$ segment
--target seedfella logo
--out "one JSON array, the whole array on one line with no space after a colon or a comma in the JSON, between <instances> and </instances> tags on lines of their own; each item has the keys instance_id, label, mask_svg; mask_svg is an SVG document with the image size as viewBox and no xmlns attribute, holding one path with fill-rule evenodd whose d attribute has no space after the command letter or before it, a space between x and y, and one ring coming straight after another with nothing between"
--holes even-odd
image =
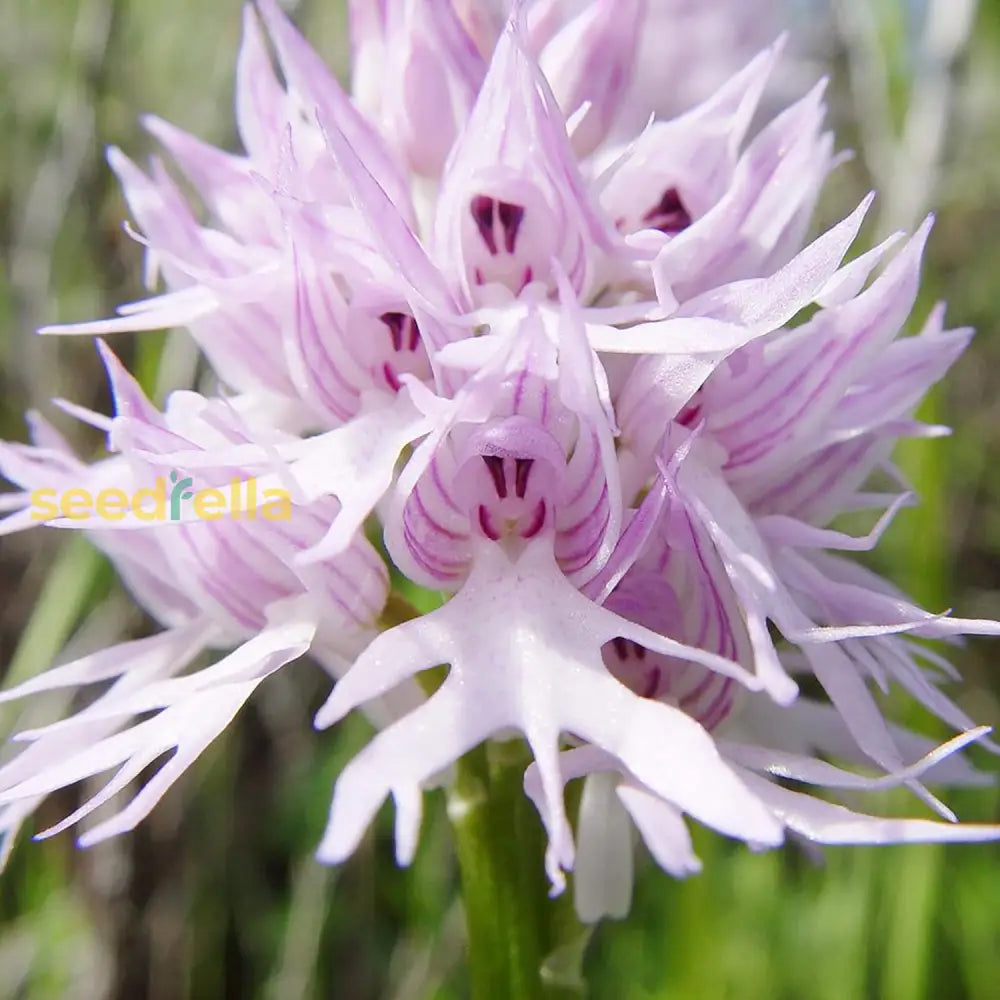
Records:
<instances>
[{"instance_id":1,"label":"seedfella logo","mask_svg":"<svg viewBox=\"0 0 1000 1000\"><path fill-rule=\"evenodd\" d=\"M119 488L102 489L95 493L83 488L73 488L61 492L53 488L35 489L30 496L31 518L42 522L60 518L75 521L99 520L119 523L130 516L146 522L203 520L216 521L226 517L232 520L290 520L292 507L289 492L279 488L259 489L257 479L241 480L233 478L226 488L213 488L195 491L193 479L171 470L168 481L163 477L157 477L152 487L140 489L131 494ZM193 518L186 513L190 502Z\"/></svg>"},{"instance_id":2,"label":"seedfella logo","mask_svg":"<svg viewBox=\"0 0 1000 1000\"><path fill-rule=\"evenodd\" d=\"M192 499L195 493L187 487L193 487L193 479L189 477L178 480L178 474L175 470L170 472L170 479L173 484L170 494L170 520L176 521L181 519L181 504L183 500Z\"/></svg>"}]
</instances>

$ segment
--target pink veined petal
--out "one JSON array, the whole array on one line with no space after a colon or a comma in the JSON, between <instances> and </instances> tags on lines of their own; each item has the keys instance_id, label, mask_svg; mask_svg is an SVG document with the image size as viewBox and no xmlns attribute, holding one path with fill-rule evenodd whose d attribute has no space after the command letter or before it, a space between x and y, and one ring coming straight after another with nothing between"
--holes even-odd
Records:
<instances>
[{"instance_id":1,"label":"pink veined petal","mask_svg":"<svg viewBox=\"0 0 1000 1000\"><path fill-rule=\"evenodd\" d=\"M235 111L238 130L244 146L252 159L272 169L289 117L290 108L287 93L278 80L266 47L257 12L252 5L248 4L243 9L243 35L237 62Z\"/></svg>"},{"instance_id":2,"label":"pink veined petal","mask_svg":"<svg viewBox=\"0 0 1000 1000\"><path fill-rule=\"evenodd\" d=\"M393 264L411 292L416 305L429 314L428 319L453 316L458 313L453 298L442 275L431 261L416 235L411 224L372 174L367 164L344 133L331 124L323 130L326 141L342 170L346 187L356 208L368 224L372 237L389 262ZM441 325L432 321L424 324L432 338L428 346L435 351L444 347L448 340L434 336Z\"/></svg>"},{"instance_id":3,"label":"pink veined petal","mask_svg":"<svg viewBox=\"0 0 1000 1000\"><path fill-rule=\"evenodd\" d=\"M781 342L774 342L764 364L751 367L744 376L733 375L730 382L716 380L706 388L705 412L712 433L728 450L727 476L736 482L784 470L811 447L811 438L818 433L865 364L882 351L896 334L912 307L917 290L920 259L929 228L926 224L866 292L840 307L818 313L809 323L785 335Z\"/></svg>"},{"instance_id":4,"label":"pink veined petal","mask_svg":"<svg viewBox=\"0 0 1000 1000\"><path fill-rule=\"evenodd\" d=\"M157 429L165 429L165 421L162 414L151 403L137 382L103 341L97 340L96 346L106 371L117 415ZM184 441L179 436L170 434L175 441Z\"/></svg>"},{"instance_id":5,"label":"pink veined petal","mask_svg":"<svg viewBox=\"0 0 1000 1000\"><path fill-rule=\"evenodd\" d=\"M193 451L212 469L202 480L200 471L186 477L188 488L227 488L231 479L249 479L241 467L225 467L230 450L253 446L264 461L277 470L272 476L294 501L280 517L272 519L267 509L270 488L253 479L257 506L265 505L262 518L254 512L240 511L252 488L232 487L222 497L235 496L229 516L204 521L196 507L168 523L146 524L142 537L158 539L157 557L168 565L167 577L184 580L200 610L213 614L226 631L242 636L263 626L268 607L281 599L308 594L327 603L329 621L350 636L369 629L381 610L388 587L387 573L367 541L354 532L335 557L307 569L295 565L296 556L321 540L338 510L337 502L321 493L303 500L278 448L289 443L299 446L309 443L246 421L236 405L222 399L207 400L194 393L174 393L164 415L151 406L135 382L106 351L118 412L112 430L112 444L122 449L131 467L141 467L145 455L136 443L153 449L155 461L171 468L180 489L187 469L180 457ZM134 513L119 523L127 528L142 520ZM100 533L101 539L118 533L109 529Z\"/></svg>"},{"instance_id":6,"label":"pink veined petal","mask_svg":"<svg viewBox=\"0 0 1000 1000\"><path fill-rule=\"evenodd\" d=\"M616 429L603 397L607 395L606 381L602 389L597 380L604 378L603 368L588 342L582 312L568 279L559 266L555 265L562 310L559 328L559 393L561 401L577 416L581 424L581 438L585 440L588 433L593 435L596 448L593 465L599 472L593 479L604 483L603 510L604 522L592 556L585 562L586 574L590 578L606 564L620 536L623 514L623 502L613 435ZM570 511L564 511L563 516L574 517ZM585 451L578 449L580 459Z\"/></svg>"},{"instance_id":7,"label":"pink veined petal","mask_svg":"<svg viewBox=\"0 0 1000 1000\"><path fill-rule=\"evenodd\" d=\"M626 329L590 324L587 329L590 345L596 351L612 353L679 355L686 361L688 355L725 355L743 346L767 331L728 321L699 316L679 316L636 324ZM716 365L721 358L713 360Z\"/></svg>"},{"instance_id":8,"label":"pink veined petal","mask_svg":"<svg viewBox=\"0 0 1000 1000\"><path fill-rule=\"evenodd\" d=\"M105 736L66 759L54 763L0 793L0 804L41 795L118 766L119 770L106 786L63 822L38 836L52 835L79 821L122 789L162 754L175 748L176 753L119 814L85 834L81 839L82 847L131 829L149 813L166 791L228 723L265 676L301 654L307 646L298 635L282 647L280 626L276 626L276 633L269 652L216 685L198 690L195 703L185 697L188 678L163 684L180 684L173 699L167 700L160 714L112 736ZM142 688L135 698L124 699L129 705L155 707L156 698L143 698ZM87 725L96 721L88 716ZM264 636L260 645L268 646Z\"/></svg>"},{"instance_id":9,"label":"pink veined petal","mask_svg":"<svg viewBox=\"0 0 1000 1000\"><path fill-rule=\"evenodd\" d=\"M211 639L212 631L205 621L198 621L172 630L98 651L61 666L52 668L14 687L0 692L0 704L40 692L89 684L117 676L125 672L147 672L150 667L155 671L163 659L173 662L189 662Z\"/></svg>"},{"instance_id":10,"label":"pink veined petal","mask_svg":"<svg viewBox=\"0 0 1000 1000\"><path fill-rule=\"evenodd\" d=\"M831 308L845 304L860 293L872 273L888 252L906 235L902 230L892 234L875 247L859 256L839 269L836 273L826 284L816 298L816 303L823 308Z\"/></svg>"},{"instance_id":11,"label":"pink veined petal","mask_svg":"<svg viewBox=\"0 0 1000 1000\"><path fill-rule=\"evenodd\" d=\"M726 728L730 739L774 746L799 756L822 754L852 765L869 766L871 758L861 750L835 706L801 698L789 707L777 706L769 698L756 696L745 700L738 718ZM949 785L976 787L993 784L994 780L991 775L977 770L960 755L952 754L936 762L924 775L928 782ZM928 756L939 750L937 742L890 723L889 728L894 743L905 758L914 759Z\"/></svg>"},{"instance_id":12,"label":"pink veined petal","mask_svg":"<svg viewBox=\"0 0 1000 1000\"><path fill-rule=\"evenodd\" d=\"M459 485L456 460L451 448L444 446L436 451L426 471L407 495L400 493L387 518L385 540L394 560L410 579L434 588L450 590L464 579L468 567L470 554L470 517L468 508L463 508L456 496L456 489ZM398 503L405 495L405 503Z\"/></svg>"},{"instance_id":13,"label":"pink veined petal","mask_svg":"<svg viewBox=\"0 0 1000 1000\"><path fill-rule=\"evenodd\" d=\"M824 102L828 80L822 77L806 96L779 115L750 144L741 167L745 166L758 187L758 195L751 203L740 228L740 236L753 235L762 247L773 251L766 264L771 264L789 230L798 231L792 245L799 245L804 234L795 221L804 215L806 225L827 173L832 169L832 136L822 131L826 108ZM751 260L760 260L760 251L740 246ZM741 255L737 255L735 264L739 267Z\"/></svg>"},{"instance_id":14,"label":"pink veined petal","mask_svg":"<svg viewBox=\"0 0 1000 1000\"><path fill-rule=\"evenodd\" d=\"M377 120L381 103L382 83L386 53L385 38L386 0L349 0L348 9L351 56L351 94L354 101L365 115L372 120Z\"/></svg>"},{"instance_id":15,"label":"pink veined petal","mask_svg":"<svg viewBox=\"0 0 1000 1000\"><path fill-rule=\"evenodd\" d=\"M835 276L844 256L856 237L875 195L868 195L853 213L810 244L789 263L770 277L735 282L704 294L684 304L683 312L689 315L706 315L722 321L750 326L763 332L777 329L820 295Z\"/></svg>"},{"instance_id":16,"label":"pink veined petal","mask_svg":"<svg viewBox=\"0 0 1000 1000\"><path fill-rule=\"evenodd\" d=\"M808 629L814 627L787 594L769 565L767 554L753 525L720 476L710 472L694 461L688 461L680 468L678 479L680 494L687 502L714 542L743 608L755 656L757 672L768 691L782 704L788 704L797 694L797 687L781 666L767 627L767 618L775 618L782 630Z\"/></svg>"},{"instance_id":17,"label":"pink veined petal","mask_svg":"<svg viewBox=\"0 0 1000 1000\"><path fill-rule=\"evenodd\" d=\"M718 284L767 273L784 264L799 245L803 219L807 221L823 180L830 167L830 140L819 133L825 108L822 101L824 88L822 82L797 104L788 109L760 132L737 164L728 188L698 221L673 237L660 251L653 267L653 276L660 302L685 301ZM789 230L798 228L797 241L786 239Z\"/></svg>"},{"instance_id":18,"label":"pink veined petal","mask_svg":"<svg viewBox=\"0 0 1000 1000\"><path fill-rule=\"evenodd\" d=\"M449 0L387 0L385 7L385 47L380 88L380 106L378 120L388 141L395 146L417 174L433 178L439 176L457 133L467 117L485 75L486 65Z\"/></svg>"},{"instance_id":19,"label":"pink veined petal","mask_svg":"<svg viewBox=\"0 0 1000 1000\"><path fill-rule=\"evenodd\" d=\"M899 751L877 703L849 657L838 646L818 646L807 648L806 653L814 674L833 703L842 714L847 725L862 750L887 771L902 771L903 763ZM945 808L913 778L905 783L913 792L935 809Z\"/></svg>"},{"instance_id":20,"label":"pink veined petal","mask_svg":"<svg viewBox=\"0 0 1000 1000\"><path fill-rule=\"evenodd\" d=\"M722 739L719 745L724 757L744 768L765 772L775 777L832 788L875 790L896 787L924 775L952 755L979 740L990 731L990 727L983 726L972 729L936 747L915 763L892 773L878 777L867 777L850 772L815 758L759 746L742 744Z\"/></svg>"},{"instance_id":21,"label":"pink veined petal","mask_svg":"<svg viewBox=\"0 0 1000 1000\"><path fill-rule=\"evenodd\" d=\"M580 589L598 604L603 605L611 593L647 547L664 509L667 498L667 487L663 478L658 478L650 489L637 510L632 512L609 560L597 575Z\"/></svg>"},{"instance_id":22,"label":"pink veined petal","mask_svg":"<svg viewBox=\"0 0 1000 1000\"><path fill-rule=\"evenodd\" d=\"M900 653L901 644L885 644L887 650L898 655L891 656L893 665L890 669L894 679L921 704L938 717L957 729L969 728L973 719L941 691L909 656ZM995 753L1000 751L995 741L984 741L984 745Z\"/></svg>"},{"instance_id":23,"label":"pink veined petal","mask_svg":"<svg viewBox=\"0 0 1000 1000\"><path fill-rule=\"evenodd\" d=\"M811 562L786 552L782 557L785 575L803 594L811 596L836 616L899 619L918 619L921 614L926 615L925 622L911 629L920 634L930 631L943 635L982 632L995 635L998 626L991 622L975 622L930 616L904 601L896 600L872 590L848 585L825 577ZM916 663L911 649L900 639L888 636L881 640L873 638L853 644L851 651L856 658L864 654L875 659L875 663L935 715L958 730L971 729L974 724L967 714L956 705L930 680ZM984 745L995 752L1000 750L992 741L984 741Z\"/></svg>"},{"instance_id":24,"label":"pink veined petal","mask_svg":"<svg viewBox=\"0 0 1000 1000\"><path fill-rule=\"evenodd\" d=\"M823 291L857 233L869 205L870 197L849 217L813 243L781 271L769 278L739 282L709 293L682 306L682 313L706 312L715 319L694 315L640 324L622 332L591 327L588 331L594 349L614 352L640 347L640 353L672 354L676 350L679 355L641 358L619 396L618 415L627 451L636 456L639 465L647 465L659 445L663 427L674 418L730 354L780 326Z\"/></svg>"},{"instance_id":25,"label":"pink veined petal","mask_svg":"<svg viewBox=\"0 0 1000 1000\"><path fill-rule=\"evenodd\" d=\"M646 11L647 0L597 0L568 21L542 50L539 63L564 114L570 115L586 104L589 108L573 134L573 147L580 157L593 151L605 138L627 94Z\"/></svg>"},{"instance_id":26,"label":"pink veined petal","mask_svg":"<svg viewBox=\"0 0 1000 1000\"><path fill-rule=\"evenodd\" d=\"M874 527L864 536L856 537L834 530L816 527L800 520L784 515L766 515L756 520L758 528L765 539L783 545L788 545L794 548L805 548L836 549L844 551L872 551L901 508L912 505L914 494L905 493L898 496L878 520Z\"/></svg>"},{"instance_id":27,"label":"pink veined petal","mask_svg":"<svg viewBox=\"0 0 1000 1000\"><path fill-rule=\"evenodd\" d=\"M686 463L680 474L688 478L691 488L684 493L714 540L742 604L758 670L768 689L779 702L787 703L785 691L795 691L797 687L781 666L766 621L772 618L786 637L801 644L811 669L841 713L860 747L876 762L891 772L904 766L881 712L849 655L832 640L854 634L879 634L881 627L860 626L843 630L815 627L799 607L773 567L759 535L721 479L691 463ZM939 804L917 782L907 782L913 791L937 808ZM919 619L888 627L909 630L919 625Z\"/></svg>"},{"instance_id":28,"label":"pink veined petal","mask_svg":"<svg viewBox=\"0 0 1000 1000\"><path fill-rule=\"evenodd\" d=\"M210 314L219 308L220 301L213 291L200 286L153 297L142 302L144 309L130 312L115 318L82 323L50 325L41 327L38 332L44 335L101 335L122 332L135 332L185 326Z\"/></svg>"},{"instance_id":29,"label":"pink veined petal","mask_svg":"<svg viewBox=\"0 0 1000 1000\"><path fill-rule=\"evenodd\" d=\"M742 776L747 785L774 813L789 828L812 842L827 844L876 844L954 842L979 842L1000 839L1000 826L974 825L955 825L927 820L882 818L854 812L842 806L832 804L808 795L790 791L750 772L743 772Z\"/></svg>"},{"instance_id":30,"label":"pink veined petal","mask_svg":"<svg viewBox=\"0 0 1000 1000\"><path fill-rule=\"evenodd\" d=\"M125 695L101 699L76 714L39 728L19 732L15 738L20 741L37 741L83 728L97 721L140 714L159 709L164 709L215 688L245 681L258 682L307 650L316 632L318 615L309 603L292 601L270 609L273 617L290 619L266 627L213 665L188 674L160 679L147 668L144 672L154 677L148 683L131 685L134 689Z\"/></svg>"},{"instance_id":31,"label":"pink veined petal","mask_svg":"<svg viewBox=\"0 0 1000 1000\"><path fill-rule=\"evenodd\" d=\"M385 147L382 139L354 107L330 70L294 27L275 0L258 0L259 11L275 45L280 66L290 87L308 113L315 113L319 123L329 129L338 128L361 157L398 209L412 220L409 190L403 173Z\"/></svg>"},{"instance_id":32,"label":"pink veined petal","mask_svg":"<svg viewBox=\"0 0 1000 1000\"><path fill-rule=\"evenodd\" d=\"M646 486L655 464L655 457L664 445L664 438L674 420L730 352L721 351L714 354L644 357L638 360L619 393L616 402L616 414L621 430L618 446L623 492L626 497L633 496Z\"/></svg>"},{"instance_id":33,"label":"pink veined petal","mask_svg":"<svg viewBox=\"0 0 1000 1000\"><path fill-rule=\"evenodd\" d=\"M695 463L690 463L681 473L689 481L683 488L684 497L709 531L727 566L731 578L746 604L757 603L768 617L773 618L786 638L801 644L834 643L844 639L869 637L927 628L936 621L945 619L914 608L912 617L844 625L817 625L811 621L797 603L782 577L774 568L774 562L756 526L718 475Z\"/></svg>"},{"instance_id":34,"label":"pink veined petal","mask_svg":"<svg viewBox=\"0 0 1000 1000\"><path fill-rule=\"evenodd\" d=\"M892 343L838 407L827 439L830 443L852 439L861 434L875 430L883 434L888 433L892 422L910 414L933 384L940 380L964 352L972 337L972 330L962 329L930 335L926 333L916 337L907 337Z\"/></svg>"},{"instance_id":35,"label":"pink veined petal","mask_svg":"<svg viewBox=\"0 0 1000 1000\"><path fill-rule=\"evenodd\" d=\"M301 553L303 565L337 555L348 547L364 521L391 484L394 469L403 449L429 432L433 426L402 391L391 404L366 411L343 426L308 439L293 440L269 449L254 441L215 448L167 451L160 455L141 453L144 460L161 466L188 471L237 467L245 470L274 468L276 458L288 464L278 471L256 477L257 506L263 505L269 490L287 490L295 505L309 504L326 497L337 497L342 507L324 537ZM129 514L118 522L101 522L101 528L109 533L149 529L149 523ZM192 506L184 506L172 526L202 524ZM86 522L59 520L50 523L57 527L78 528Z\"/></svg>"},{"instance_id":36,"label":"pink veined petal","mask_svg":"<svg viewBox=\"0 0 1000 1000\"><path fill-rule=\"evenodd\" d=\"M141 120L144 127L166 150L195 187L206 204L229 232L241 239L256 243L270 243L280 231L277 206L261 196L261 191L248 160L220 150L154 115L144 115ZM247 204L253 204L255 211L247 211Z\"/></svg>"},{"instance_id":37,"label":"pink veined petal","mask_svg":"<svg viewBox=\"0 0 1000 1000\"><path fill-rule=\"evenodd\" d=\"M353 357L346 342L347 307L334 279L306 263L293 245L292 256L295 279L291 313L294 319L285 326L285 354L291 378L302 398L313 405L318 412L339 423L350 419L358 411L362 389L369 388L370 382Z\"/></svg>"},{"instance_id":38,"label":"pink veined petal","mask_svg":"<svg viewBox=\"0 0 1000 1000\"><path fill-rule=\"evenodd\" d=\"M739 494L751 512L758 515L782 514L813 523L826 524L837 514L851 508L851 499L860 499L859 489L875 469L887 461L895 442L880 435L868 434L850 441L831 445L801 460L783 475L774 475L738 484ZM883 507L894 502L895 496L879 496L868 505Z\"/></svg>"},{"instance_id":39,"label":"pink veined petal","mask_svg":"<svg viewBox=\"0 0 1000 1000\"><path fill-rule=\"evenodd\" d=\"M88 467L79 462L55 431L35 415L31 420L37 440L43 441L45 448L0 442L0 473L24 486L26 491L18 495L21 509L0 521L0 535L58 522L47 521L32 499L34 491L47 489L58 493L71 487L86 488L94 495L107 488L122 488L129 494L140 485L121 456L107 459ZM199 616L199 608L162 571L162 550L150 532L148 522L141 522L147 529L130 538L127 545L121 543L114 532L95 529L93 521L68 521L74 528L88 530L90 540L111 558L126 586L147 611L162 624L172 626L184 624Z\"/></svg>"},{"instance_id":40,"label":"pink veined petal","mask_svg":"<svg viewBox=\"0 0 1000 1000\"><path fill-rule=\"evenodd\" d=\"M111 147L107 154L109 165L117 176L133 218L144 235L144 245L155 252L169 255L164 271L170 285L178 288L193 284L190 269L221 276L226 273L226 264L213 248L210 230L200 226L188 201L160 161L153 158L147 175L117 147Z\"/></svg>"},{"instance_id":41,"label":"pink veined petal","mask_svg":"<svg viewBox=\"0 0 1000 1000\"><path fill-rule=\"evenodd\" d=\"M798 586L804 590L812 589L841 614L856 618L861 616L861 609L867 609L864 616L871 620L897 624L921 637L945 639L966 634L997 635L1000 631L1000 623L990 620L963 619L944 614L933 614L916 606L875 575L867 576L864 568L853 565L840 558L824 553L813 554L808 560L785 551L781 556L795 571ZM808 586L802 583L803 578L809 580Z\"/></svg>"}]
</instances>

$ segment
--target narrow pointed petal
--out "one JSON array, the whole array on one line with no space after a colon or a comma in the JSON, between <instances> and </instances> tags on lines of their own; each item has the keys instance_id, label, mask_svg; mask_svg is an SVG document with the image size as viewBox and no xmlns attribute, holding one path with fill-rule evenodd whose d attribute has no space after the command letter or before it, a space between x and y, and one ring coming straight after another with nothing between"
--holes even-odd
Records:
<instances>
[{"instance_id":1,"label":"narrow pointed petal","mask_svg":"<svg viewBox=\"0 0 1000 1000\"><path fill-rule=\"evenodd\" d=\"M0 703L14 700L39 692L86 685L117 676L126 671L131 673L158 672L159 663L164 660L174 663L189 663L205 645L211 633L205 622L195 622L190 625L142 639L107 648L64 665L46 671L14 687L0 692Z\"/></svg>"},{"instance_id":2,"label":"narrow pointed petal","mask_svg":"<svg viewBox=\"0 0 1000 1000\"><path fill-rule=\"evenodd\" d=\"M276 48L281 68L291 89L296 93L307 113L316 115L321 127L339 129L364 159L382 187L401 211L411 213L409 191L401 170L387 150L381 138L354 107L330 70L294 27L275 0L258 0L258 7Z\"/></svg>"},{"instance_id":3,"label":"narrow pointed petal","mask_svg":"<svg viewBox=\"0 0 1000 1000\"><path fill-rule=\"evenodd\" d=\"M955 825L926 820L881 818L854 812L844 807L782 788L747 772L744 780L790 829L811 841L824 844L888 844L901 843L980 842L1000 839L1000 826L978 825Z\"/></svg>"},{"instance_id":4,"label":"narrow pointed petal","mask_svg":"<svg viewBox=\"0 0 1000 1000\"><path fill-rule=\"evenodd\" d=\"M584 156L593 151L606 137L625 98L631 82L631 72L636 60L636 50L646 13L647 0L597 0L567 22L546 45L540 56L540 67L552 86L555 96L565 115L571 115L585 104L589 108L573 134L573 145L578 155Z\"/></svg>"}]
</instances>

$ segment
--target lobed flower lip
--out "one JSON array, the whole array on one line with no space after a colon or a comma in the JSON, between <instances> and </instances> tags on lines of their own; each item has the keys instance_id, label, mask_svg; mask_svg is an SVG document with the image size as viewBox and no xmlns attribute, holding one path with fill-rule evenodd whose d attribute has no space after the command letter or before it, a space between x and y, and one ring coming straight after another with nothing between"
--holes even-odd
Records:
<instances>
[{"instance_id":1,"label":"lobed flower lip","mask_svg":"<svg viewBox=\"0 0 1000 1000\"><path fill-rule=\"evenodd\" d=\"M631 855L629 821L635 824L658 865L674 877L683 878L699 872L702 866L693 849L682 814L689 811L679 794L659 794L629 772L619 760L591 745L563 751L558 762L561 781L585 778L580 820L579 855L576 860L575 903L580 919L590 924L608 916L621 917L627 913L631 897L632 869L620 860ZM997 839L1000 827L985 825L955 825L918 819L900 820L870 816L779 785L773 778L837 788L870 790L895 787L935 768L984 734L986 726L956 736L909 767L884 777L868 778L804 756L723 741L717 743L722 763L741 784L745 793L761 804L784 829L819 844L867 844L939 842L975 842ZM525 789L548 827L549 823L539 767L533 763L525 773ZM759 833L748 824L742 831L715 827L758 848L780 844L780 835L772 841L755 840ZM714 826L712 819L698 817Z\"/></svg>"},{"instance_id":2,"label":"lobed flower lip","mask_svg":"<svg viewBox=\"0 0 1000 1000\"><path fill-rule=\"evenodd\" d=\"M787 830L823 843L996 839L1000 829L871 818L775 784L776 777L843 790L905 785L948 821L955 817L923 784L924 777L972 784L983 778L957 754L973 741L999 751L941 689L947 661L914 640L1000 632L999 624L928 613L840 553L870 549L910 498L867 489L900 437L937 435L912 416L921 397L966 348L969 331L947 329L939 306L916 337L899 336L914 304L930 219L900 246L900 233L845 264L872 199L803 248L813 204L836 159L825 127L822 83L753 133L750 126L785 43L776 42L676 119L647 121L649 24L667 10L694 32L701 15L673 0L587 3L569 17L560 3L517 4L509 19L493 0L390 0L352 4L355 90L350 98L273 0L245 9L234 108L243 153L224 153L152 116L144 124L204 202L202 216L158 158L145 168L110 150L158 295L121 307L115 318L42 330L87 335L187 326L230 396L176 392L161 413L102 343L117 412L110 419L64 403L64 409L106 431L111 457L86 467L39 418L32 446L0 443L0 470L20 491L3 499L0 534L31 527L30 490L74 482L132 484L172 469L212 487L235 471L290 495L289 523L202 523L189 511L164 528L130 516L90 533L164 631L78 659L0 695L0 701L101 681L111 686L84 711L21 737L29 746L0 770L0 855L43 795L82 778L117 769L105 787L46 835L81 821L166 752L174 755L117 815L82 836L86 844L134 827L268 676L310 650L337 682L315 721L322 728L364 705L381 730L338 778L319 858L337 863L350 855L385 797L397 802L396 859L409 863L418 837L423 787L484 739L521 732L536 758L524 780L549 836L545 868L555 893L575 868L577 910L588 920L628 909L633 824L662 868L681 878L698 870L683 815L758 848L780 845ZM452 594L438 610L379 632L390 572L364 533L377 520L393 567L415 583ZM960 734L938 748L885 721L869 687L896 683ZM872 531L856 539L831 526L840 512L875 509ZM579 777L586 783L575 832L566 813L562 786ZM414 677L444 663L449 673L428 699ZM830 703L799 697L801 676L815 676ZM872 778L832 766L829 756L880 769ZM209 668L190 669L204 648L226 652Z\"/></svg>"}]
</instances>

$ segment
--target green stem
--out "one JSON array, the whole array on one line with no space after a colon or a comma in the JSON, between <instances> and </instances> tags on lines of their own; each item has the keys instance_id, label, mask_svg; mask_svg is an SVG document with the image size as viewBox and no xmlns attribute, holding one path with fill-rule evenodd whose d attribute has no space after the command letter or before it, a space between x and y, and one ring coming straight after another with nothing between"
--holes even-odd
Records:
<instances>
[{"instance_id":1,"label":"green stem","mask_svg":"<svg viewBox=\"0 0 1000 1000\"><path fill-rule=\"evenodd\" d=\"M579 967L587 934L576 921L567 896L553 903L548 897L543 861L544 836L540 820L523 790L522 781L527 758L522 744L515 742L478 747L459 763L457 777L449 796L448 810L454 831L468 932L468 953L472 1000L542 1000L583 995Z\"/></svg>"}]
</instances>

